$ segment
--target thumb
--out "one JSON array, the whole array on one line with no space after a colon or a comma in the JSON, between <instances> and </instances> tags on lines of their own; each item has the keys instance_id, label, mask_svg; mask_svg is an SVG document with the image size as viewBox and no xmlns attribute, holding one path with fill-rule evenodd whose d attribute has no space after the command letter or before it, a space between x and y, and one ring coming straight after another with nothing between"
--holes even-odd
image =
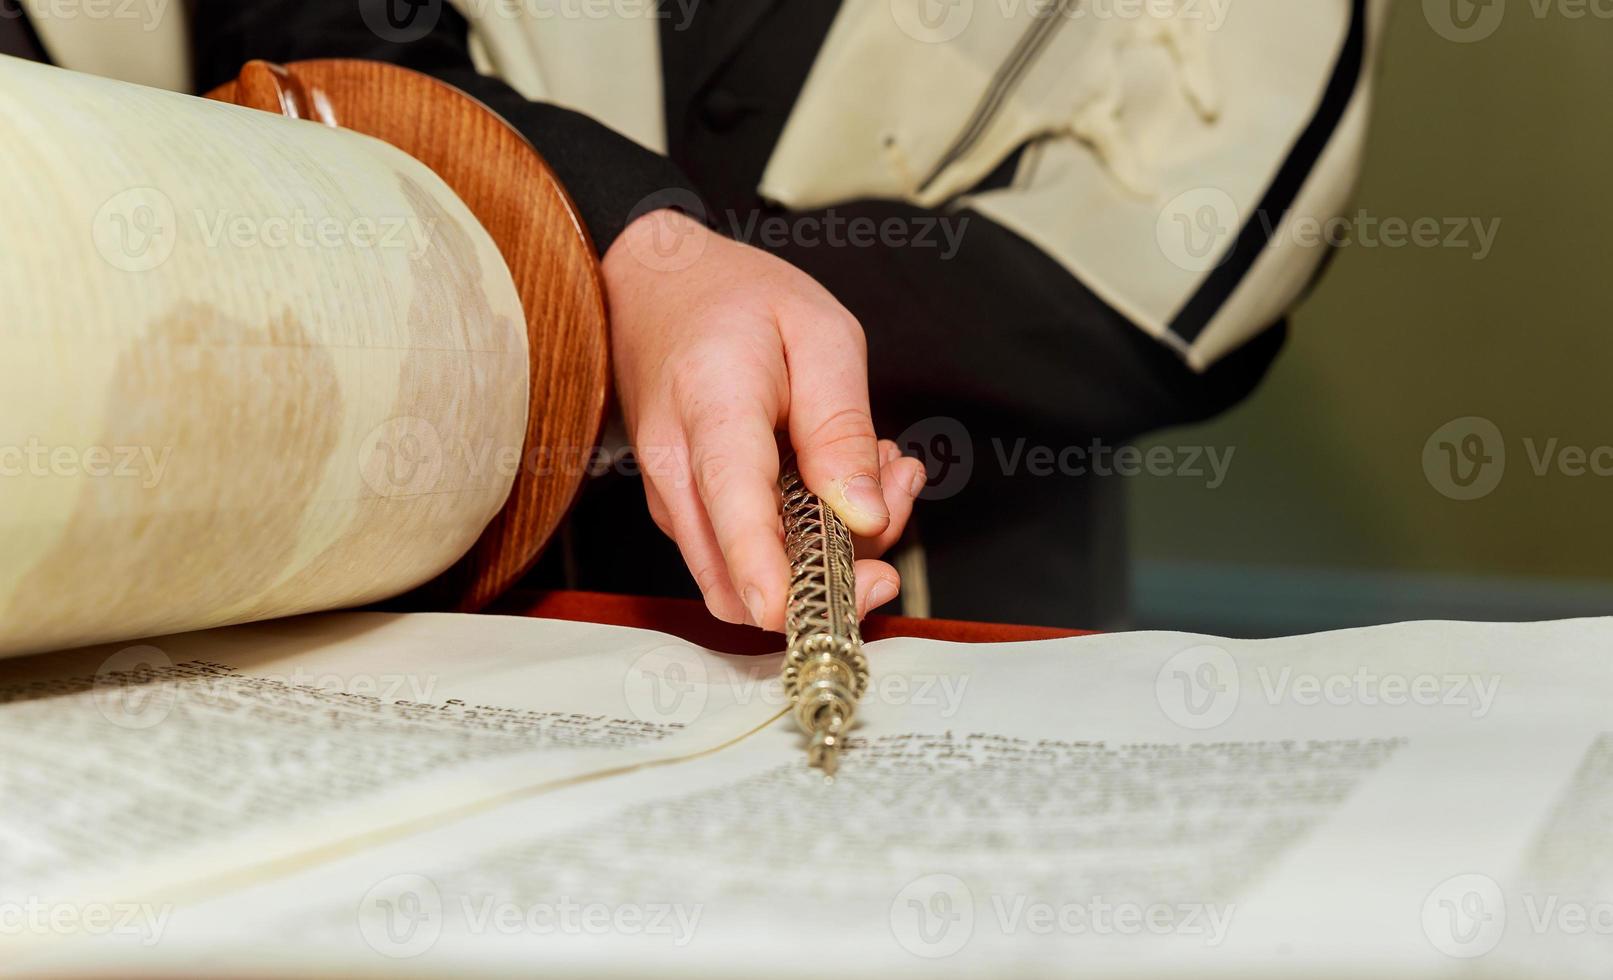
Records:
<instances>
[{"instance_id":1,"label":"thumb","mask_svg":"<svg viewBox=\"0 0 1613 980\"><path fill-rule=\"evenodd\" d=\"M891 521L882 485L878 443L870 414L865 349L860 327L850 319L850 331L830 329L815 330L809 341L789 349L791 399L788 428L802 478L809 489L832 507L854 534L865 537L878 536Z\"/></svg>"}]
</instances>

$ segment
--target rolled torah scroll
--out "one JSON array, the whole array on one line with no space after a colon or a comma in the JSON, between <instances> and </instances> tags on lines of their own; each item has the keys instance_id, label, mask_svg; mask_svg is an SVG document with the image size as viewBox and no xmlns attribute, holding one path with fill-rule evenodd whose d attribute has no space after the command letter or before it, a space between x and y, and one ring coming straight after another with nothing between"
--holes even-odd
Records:
<instances>
[{"instance_id":1,"label":"rolled torah scroll","mask_svg":"<svg viewBox=\"0 0 1613 980\"><path fill-rule=\"evenodd\" d=\"M592 446L604 397L604 314L592 249L558 185L522 139L479 104L423 76L371 63L309 63L334 77L366 80L364 113L407 119L415 131L439 134L425 154L442 156L451 137L505 158L462 182L504 238L500 241L437 171L384 141L338 128L330 91L295 89L325 106L325 125L0 57L0 657L372 603L413 590L427 608L475 608L524 572L560 519L583 474L566 460Z\"/></svg>"}]
</instances>

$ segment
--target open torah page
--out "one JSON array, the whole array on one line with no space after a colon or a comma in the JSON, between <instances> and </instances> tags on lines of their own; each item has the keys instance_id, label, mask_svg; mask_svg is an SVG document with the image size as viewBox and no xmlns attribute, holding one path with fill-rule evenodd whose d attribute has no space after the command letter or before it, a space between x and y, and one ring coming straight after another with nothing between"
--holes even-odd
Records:
<instances>
[{"instance_id":1,"label":"open torah page","mask_svg":"<svg viewBox=\"0 0 1613 980\"><path fill-rule=\"evenodd\" d=\"M779 658L724 657L663 634L596 625L471 615L354 613L317 616L173 636L145 642L0 662L0 905L210 891L227 879L328 848L479 806L547 784L707 751L756 729L780 710L762 695ZM25 930L0 930L0 945Z\"/></svg>"},{"instance_id":2,"label":"open torah page","mask_svg":"<svg viewBox=\"0 0 1613 980\"><path fill-rule=\"evenodd\" d=\"M814 976L891 974L1333 976L1600 975L1613 951L1613 856L1607 818L1613 810L1613 623L1581 621L1533 625L1417 624L1245 643L1173 634L1133 634L982 648L895 640L870 645L875 679L856 738L834 783L805 768L799 737L783 720L714 754L565 786L210 900L149 908L160 927L56 945L29 966L177 971L412 970L425 974L521 971L562 975Z\"/></svg>"}]
</instances>

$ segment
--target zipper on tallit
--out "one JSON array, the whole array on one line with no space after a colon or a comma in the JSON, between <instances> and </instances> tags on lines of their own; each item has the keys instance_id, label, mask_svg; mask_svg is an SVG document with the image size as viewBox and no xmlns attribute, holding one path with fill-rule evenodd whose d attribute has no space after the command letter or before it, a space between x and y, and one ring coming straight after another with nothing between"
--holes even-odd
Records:
<instances>
[{"instance_id":1,"label":"zipper on tallit","mask_svg":"<svg viewBox=\"0 0 1613 980\"><path fill-rule=\"evenodd\" d=\"M920 185L916 193L923 193L945 170L968 152L980 139L1000 111L1008 96L1035 63L1061 25L1069 19L1066 12L1080 0L1053 0L1021 37L1005 61L996 71L986 91L972 113L964 129Z\"/></svg>"}]
</instances>

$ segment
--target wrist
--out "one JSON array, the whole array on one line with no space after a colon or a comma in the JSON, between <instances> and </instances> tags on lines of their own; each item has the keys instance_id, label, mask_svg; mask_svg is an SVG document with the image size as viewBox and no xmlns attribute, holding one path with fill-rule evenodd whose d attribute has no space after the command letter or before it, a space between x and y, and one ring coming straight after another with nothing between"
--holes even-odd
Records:
<instances>
[{"instance_id":1,"label":"wrist","mask_svg":"<svg viewBox=\"0 0 1613 980\"><path fill-rule=\"evenodd\" d=\"M602 265L608 288L612 282L632 278L642 273L663 274L683 271L695 265L705 252L713 233L707 226L679 209L662 208L643 214L627 225L605 253Z\"/></svg>"}]
</instances>

